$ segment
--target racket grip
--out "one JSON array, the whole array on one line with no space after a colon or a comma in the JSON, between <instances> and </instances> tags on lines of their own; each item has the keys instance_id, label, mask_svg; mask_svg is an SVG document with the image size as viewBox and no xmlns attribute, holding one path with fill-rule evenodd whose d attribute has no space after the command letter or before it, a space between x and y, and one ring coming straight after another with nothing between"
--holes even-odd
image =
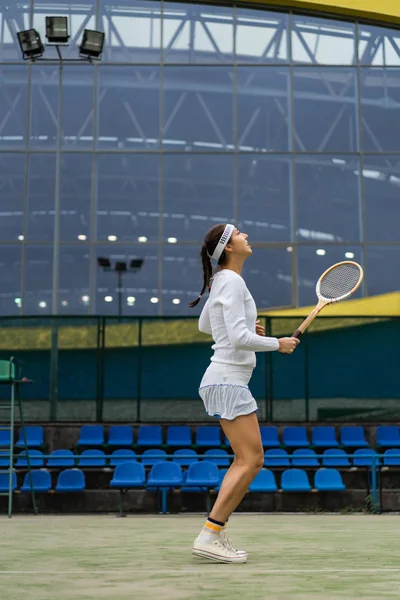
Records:
<instances>
[{"instance_id":1,"label":"racket grip","mask_svg":"<svg viewBox=\"0 0 400 600\"><path fill-rule=\"evenodd\" d=\"M291 335L293 336L290 336L298 339L302 336L302 332L298 329Z\"/></svg>"}]
</instances>

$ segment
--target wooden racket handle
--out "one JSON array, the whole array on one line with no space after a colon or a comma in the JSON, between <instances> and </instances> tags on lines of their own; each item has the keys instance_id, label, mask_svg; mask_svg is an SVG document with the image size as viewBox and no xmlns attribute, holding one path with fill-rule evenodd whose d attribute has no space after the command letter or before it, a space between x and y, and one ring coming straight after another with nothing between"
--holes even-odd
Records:
<instances>
[{"instance_id":1,"label":"wooden racket handle","mask_svg":"<svg viewBox=\"0 0 400 600\"><path fill-rule=\"evenodd\" d=\"M301 324L291 337L296 337L298 340L304 332L313 321L316 317L323 307L328 303L320 299L315 307L308 316Z\"/></svg>"}]
</instances>

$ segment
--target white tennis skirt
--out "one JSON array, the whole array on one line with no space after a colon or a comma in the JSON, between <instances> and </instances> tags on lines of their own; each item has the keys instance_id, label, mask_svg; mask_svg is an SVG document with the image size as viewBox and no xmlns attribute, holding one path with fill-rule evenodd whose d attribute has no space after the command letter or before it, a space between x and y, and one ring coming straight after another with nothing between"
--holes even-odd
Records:
<instances>
[{"instance_id":1,"label":"white tennis skirt","mask_svg":"<svg viewBox=\"0 0 400 600\"><path fill-rule=\"evenodd\" d=\"M253 368L242 368L235 366L212 362L204 374L199 389L199 394L203 401L207 413L212 416L229 420L233 420L239 416L250 414L258 410L258 406L249 389L248 384L252 375Z\"/></svg>"}]
</instances>

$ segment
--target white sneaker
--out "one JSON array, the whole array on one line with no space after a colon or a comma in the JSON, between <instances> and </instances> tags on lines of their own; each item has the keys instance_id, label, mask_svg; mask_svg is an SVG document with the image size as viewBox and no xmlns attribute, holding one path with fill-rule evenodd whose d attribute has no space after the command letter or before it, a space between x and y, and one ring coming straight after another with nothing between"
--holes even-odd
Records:
<instances>
[{"instance_id":1,"label":"white sneaker","mask_svg":"<svg viewBox=\"0 0 400 600\"><path fill-rule=\"evenodd\" d=\"M245 563L247 560L247 554L238 553L234 548L227 544L225 539L218 536L215 540L207 543L201 542L198 537L194 542L192 550L193 555L211 560L215 562L226 563Z\"/></svg>"},{"instance_id":2,"label":"white sneaker","mask_svg":"<svg viewBox=\"0 0 400 600\"><path fill-rule=\"evenodd\" d=\"M220 536L219 536L221 541L231 549L238 553L239 554L247 557L247 552L243 550L238 549L237 550L233 544L232 540L230 538L226 533L225 529L221 531Z\"/></svg>"}]
</instances>

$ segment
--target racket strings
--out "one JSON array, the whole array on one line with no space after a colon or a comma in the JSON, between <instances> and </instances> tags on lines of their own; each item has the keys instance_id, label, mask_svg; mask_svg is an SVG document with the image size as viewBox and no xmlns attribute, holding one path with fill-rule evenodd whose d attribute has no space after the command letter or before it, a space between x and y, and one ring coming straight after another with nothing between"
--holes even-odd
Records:
<instances>
[{"instance_id":1,"label":"racket strings","mask_svg":"<svg viewBox=\"0 0 400 600\"><path fill-rule=\"evenodd\" d=\"M323 297L330 300L338 298L350 293L358 284L360 277L360 269L358 265L347 263L339 265L328 272L321 281L320 288L320 292Z\"/></svg>"}]
</instances>

